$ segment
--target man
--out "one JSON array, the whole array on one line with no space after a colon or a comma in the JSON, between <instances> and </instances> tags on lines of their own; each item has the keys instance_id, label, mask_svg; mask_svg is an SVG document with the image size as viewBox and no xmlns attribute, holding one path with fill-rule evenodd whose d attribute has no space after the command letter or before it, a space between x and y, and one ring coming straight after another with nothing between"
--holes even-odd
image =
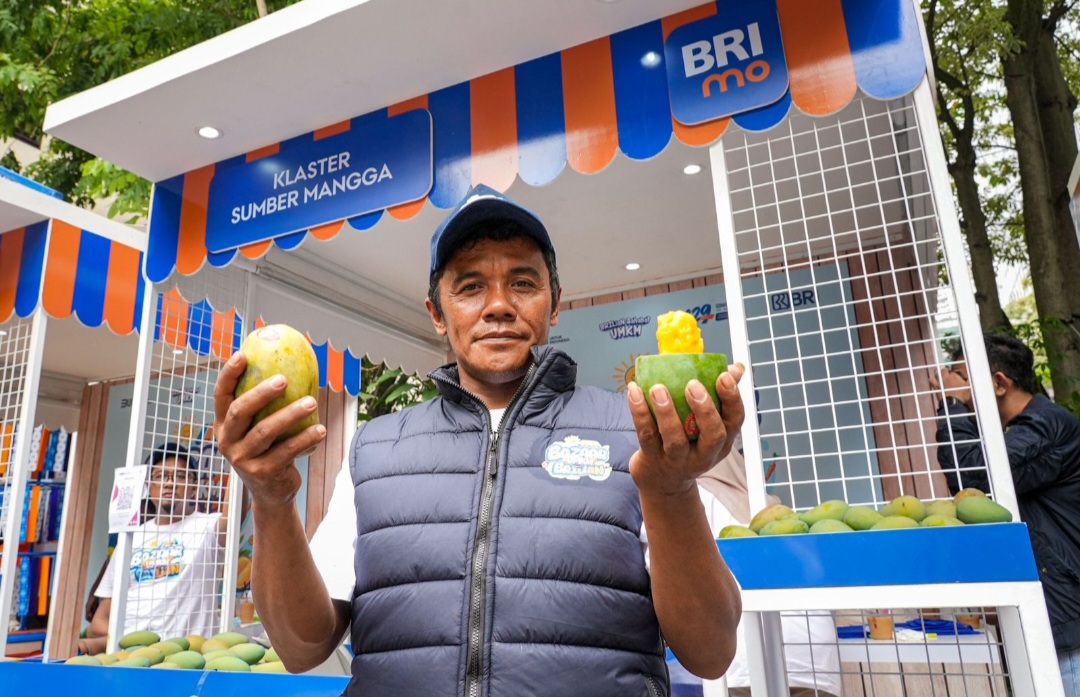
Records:
<instances>
[{"instance_id":1,"label":"man","mask_svg":"<svg viewBox=\"0 0 1080 697\"><path fill-rule=\"evenodd\" d=\"M458 362L432 372L440 398L373 421L356 435L349 459L357 524L354 546L336 544L337 558L354 556L352 590L337 598L328 593L319 570L334 560L313 560L293 500L301 481L292 459L324 438L325 428L317 425L275 446L273 439L316 408L315 399L302 399L252 427L250 417L284 390L284 379L277 375L235 401L232 393L246 361L238 354L223 368L215 388L216 430L220 447L252 492L255 532L253 591L260 618L290 671L318 666L334 649L349 626L355 658L348 694L375 697L404 695L655 697L669 692L662 637L690 671L706 677L720 677L731 661L741 604L737 585L717 551L694 480L728 453L744 417L736 385L743 371L738 364L716 381L722 408L718 411L696 380L685 391L703 433L689 444L666 389L654 389L655 422L640 387L629 384L627 402L610 392L575 385L576 366L569 357L544 343L557 320L560 295L554 249L546 229L534 214L487 187L477 186L432 236L428 310L437 334L446 338ZM647 539L652 574L646 569L642 535ZM329 531L347 540L352 530Z\"/></svg>"},{"instance_id":2,"label":"man","mask_svg":"<svg viewBox=\"0 0 1080 697\"><path fill-rule=\"evenodd\" d=\"M148 496L144 506L150 518L134 531L126 607L125 632L144 629L154 631L164 638L196 634L210 636L218 630L217 588L220 583L228 518L227 511L208 514L195 512L198 477L197 462L185 447L176 443L166 443L155 448L149 457ZM99 601L85 639L80 642L80 653L99 653L105 649L117 568L113 554L94 594Z\"/></svg>"},{"instance_id":3,"label":"man","mask_svg":"<svg viewBox=\"0 0 1080 697\"><path fill-rule=\"evenodd\" d=\"M1032 351L1018 340L1008 335L986 334L985 345L1021 518L1028 526L1039 570L1067 695L1080 695L1080 421L1066 409L1036 391ZM967 366L960 362L942 370L940 381L933 384L946 392L938 411L938 459L953 494L962 488L977 488L990 493L989 481L976 423L971 419L972 401ZM962 354L953 358L962 362Z\"/></svg>"}]
</instances>

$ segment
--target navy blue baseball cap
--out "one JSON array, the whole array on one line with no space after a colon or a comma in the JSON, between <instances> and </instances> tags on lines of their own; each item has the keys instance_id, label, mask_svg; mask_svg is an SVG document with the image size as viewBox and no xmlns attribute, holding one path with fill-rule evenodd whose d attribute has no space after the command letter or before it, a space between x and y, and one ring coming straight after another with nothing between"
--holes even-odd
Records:
<instances>
[{"instance_id":1,"label":"navy blue baseball cap","mask_svg":"<svg viewBox=\"0 0 1080 697\"><path fill-rule=\"evenodd\" d=\"M445 266L453 252L483 224L503 221L517 224L523 232L533 239L543 251L554 253L554 249L546 228L537 215L489 186L478 184L470 189L463 199L438 227L431 238L431 261L430 274L434 274Z\"/></svg>"}]
</instances>

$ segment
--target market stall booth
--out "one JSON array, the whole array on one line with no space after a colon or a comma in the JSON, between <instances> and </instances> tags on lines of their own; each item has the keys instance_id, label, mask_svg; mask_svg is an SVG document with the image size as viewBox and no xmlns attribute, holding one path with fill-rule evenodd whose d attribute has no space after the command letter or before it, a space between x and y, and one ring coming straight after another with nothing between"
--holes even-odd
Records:
<instances>
[{"instance_id":1,"label":"market stall booth","mask_svg":"<svg viewBox=\"0 0 1080 697\"><path fill-rule=\"evenodd\" d=\"M46 128L58 136L156 181L145 275L165 295L208 298L213 309L295 325L318 341L411 369L431 367L444 358L423 310L430 231L474 183L487 183L537 211L553 233L564 291L562 316L551 338L579 361L581 380L617 389L631 379L634 356L650 352L657 313L683 308L699 317L709 345L749 364L743 390L748 417L742 440L752 510L761 509L771 494L802 511L830 498L877 506L903 493L926 499L948 497L937 459L933 373L945 358L939 327L953 320L972 375L988 370L936 123L916 3L903 0L727 3L566 3L525 9L489 0L445 6L375 2L330 7L307 1L50 109ZM755 695L779 695L806 682L779 658L799 650L781 628L781 612L817 613L862 627L868 607L911 614L917 648L833 631L823 642L843 660L835 667L808 666L809 685L848 695L962 689L979 694L1059 694L1060 685L1038 579L1022 524L719 542L743 587L749 684ZM1016 504L990 385L974 382L975 414L996 500L1015 514ZM136 462L177 416L144 427L139 405L165 405L150 386L151 362L175 376L183 365L142 338L130 463ZM962 608L991 608L993 628L938 636L926 629L927 610ZM212 385L215 365L204 364L200 384ZM707 683L698 690L723 691L724 683Z\"/></svg>"},{"instance_id":2,"label":"market stall booth","mask_svg":"<svg viewBox=\"0 0 1080 697\"><path fill-rule=\"evenodd\" d=\"M53 191L0 169L0 358L3 374L0 390L0 519L3 523L3 552L0 558L0 606L5 624L0 635L0 655L39 653L47 634L63 622L64 613L77 613L84 595L77 579L86 577L85 522L80 520L94 496L100 460L96 421L102 416L100 380L133 372L138 314L144 285L139 282L145 234L66 203Z\"/></svg>"}]
</instances>

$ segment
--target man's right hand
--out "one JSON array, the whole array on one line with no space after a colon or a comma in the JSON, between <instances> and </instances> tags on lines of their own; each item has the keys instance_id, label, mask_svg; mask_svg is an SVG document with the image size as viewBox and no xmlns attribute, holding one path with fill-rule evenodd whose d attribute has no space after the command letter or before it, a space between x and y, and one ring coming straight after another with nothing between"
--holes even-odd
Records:
<instances>
[{"instance_id":1,"label":"man's right hand","mask_svg":"<svg viewBox=\"0 0 1080 697\"><path fill-rule=\"evenodd\" d=\"M309 427L300 433L279 443L273 443L278 436L311 414L318 406L315 399L308 396L294 402L252 426L252 419L257 412L283 393L287 384L283 375L272 376L238 398L234 397L236 386L246 366L246 357L237 351L220 370L214 389L215 416L214 431L219 449L240 476L251 495L255 506L291 504L301 485L301 477L294 463L296 457L314 448L326 437L326 428L320 424Z\"/></svg>"}]
</instances>

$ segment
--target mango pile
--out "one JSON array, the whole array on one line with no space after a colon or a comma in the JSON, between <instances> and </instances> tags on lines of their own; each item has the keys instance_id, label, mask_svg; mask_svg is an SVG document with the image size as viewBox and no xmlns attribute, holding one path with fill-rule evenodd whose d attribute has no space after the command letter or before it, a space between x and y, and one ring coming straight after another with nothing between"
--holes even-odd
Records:
<instances>
[{"instance_id":1,"label":"mango pile","mask_svg":"<svg viewBox=\"0 0 1080 697\"><path fill-rule=\"evenodd\" d=\"M196 634L163 640L154 632L142 630L128 633L118 642L119 650L113 653L75 656L67 660L66 664L124 667L187 669L211 671L275 673L287 673L286 669L274 649L251 643L245 635L234 632L220 633L208 638Z\"/></svg>"},{"instance_id":2,"label":"mango pile","mask_svg":"<svg viewBox=\"0 0 1080 697\"><path fill-rule=\"evenodd\" d=\"M900 496L887 503L879 511L869 506L851 506L843 500L826 501L800 514L784 504L774 504L758 512L753 518L749 526L729 525L719 532L719 539L760 536L883 530L909 528L924 528L961 525L1012 522L1012 514L1005 508L987 497L981 490L964 488L951 499L924 502L914 496Z\"/></svg>"}]
</instances>

